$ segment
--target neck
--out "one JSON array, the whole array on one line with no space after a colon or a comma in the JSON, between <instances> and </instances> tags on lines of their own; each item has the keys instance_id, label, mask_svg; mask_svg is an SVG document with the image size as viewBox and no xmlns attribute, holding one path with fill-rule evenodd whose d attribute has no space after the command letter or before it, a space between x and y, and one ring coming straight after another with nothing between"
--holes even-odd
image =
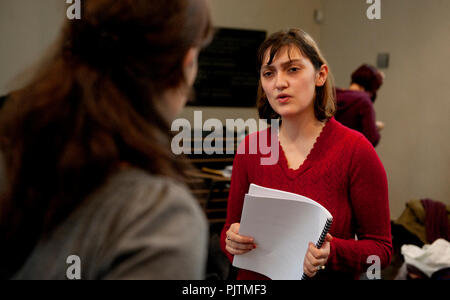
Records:
<instances>
[{"instance_id":1,"label":"neck","mask_svg":"<svg viewBox=\"0 0 450 300\"><path fill-rule=\"evenodd\" d=\"M302 116L282 117L282 123L280 129L280 134L283 138L289 142L303 141L316 138L318 134L322 129L325 125L325 122L321 122L316 119L314 113L312 113Z\"/></svg>"},{"instance_id":2,"label":"neck","mask_svg":"<svg viewBox=\"0 0 450 300\"><path fill-rule=\"evenodd\" d=\"M358 91L365 91L365 89L361 86L355 83L352 83L349 88L349 90Z\"/></svg>"}]
</instances>

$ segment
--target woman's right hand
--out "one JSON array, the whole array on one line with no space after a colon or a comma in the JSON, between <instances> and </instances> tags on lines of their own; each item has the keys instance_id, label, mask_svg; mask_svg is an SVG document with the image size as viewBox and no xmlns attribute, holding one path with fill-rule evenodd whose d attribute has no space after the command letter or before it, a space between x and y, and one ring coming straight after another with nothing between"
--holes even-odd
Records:
<instances>
[{"instance_id":1,"label":"woman's right hand","mask_svg":"<svg viewBox=\"0 0 450 300\"><path fill-rule=\"evenodd\" d=\"M385 124L384 123L380 121L376 121L376 127L378 131L382 131L385 127Z\"/></svg>"},{"instance_id":2,"label":"woman's right hand","mask_svg":"<svg viewBox=\"0 0 450 300\"><path fill-rule=\"evenodd\" d=\"M225 241L226 245L226 249L230 254L235 255L241 255L247 253L252 250L256 248L253 238L239 235L240 223L233 223L230 227L226 234Z\"/></svg>"}]
</instances>

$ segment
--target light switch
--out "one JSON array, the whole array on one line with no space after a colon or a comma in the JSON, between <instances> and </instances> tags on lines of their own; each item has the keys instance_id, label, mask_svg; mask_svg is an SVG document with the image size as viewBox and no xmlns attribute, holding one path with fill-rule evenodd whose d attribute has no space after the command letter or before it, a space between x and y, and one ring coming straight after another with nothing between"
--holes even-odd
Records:
<instances>
[{"instance_id":1,"label":"light switch","mask_svg":"<svg viewBox=\"0 0 450 300\"><path fill-rule=\"evenodd\" d=\"M389 53L379 53L377 59L377 67L380 69L387 69L389 66L389 60L390 56Z\"/></svg>"}]
</instances>

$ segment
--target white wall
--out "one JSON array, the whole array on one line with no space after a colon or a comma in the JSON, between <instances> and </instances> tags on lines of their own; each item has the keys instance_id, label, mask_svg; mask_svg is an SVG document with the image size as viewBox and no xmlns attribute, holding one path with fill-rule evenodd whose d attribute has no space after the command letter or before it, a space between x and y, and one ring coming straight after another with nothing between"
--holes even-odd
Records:
<instances>
[{"instance_id":1,"label":"white wall","mask_svg":"<svg viewBox=\"0 0 450 300\"><path fill-rule=\"evenodd\" d=\"M450 204L450 80L448 76L450 68L450 0L398 0L392 1L382 0L381 20L369 21L366 16L367 4L362 0L323 0L325 20L320 32L322 49L330 64L339 85L345 87L349 84L351 72L363 62L375 64L377 52L388 52L391 56L390 66L385 72L387 77L375 104L378 119L384 121L386 125L379 145L376 149L387 171L389 182L391 212L394 219L404 210L405 202L414 199L430 198Z\"/></svg>"},{"instance_id":2,"label":"white wall","mask_svg":"<svg viewBox=\"0 0 450 300\"><path fill-rule=\"evenodd\" d=\"M11 90L15 84L16 77L23 73L33 64L37 63L50 45L58 35L61 25L66 15L64 0L0 0L0 96Z\"/></svg>"}]
</instances>

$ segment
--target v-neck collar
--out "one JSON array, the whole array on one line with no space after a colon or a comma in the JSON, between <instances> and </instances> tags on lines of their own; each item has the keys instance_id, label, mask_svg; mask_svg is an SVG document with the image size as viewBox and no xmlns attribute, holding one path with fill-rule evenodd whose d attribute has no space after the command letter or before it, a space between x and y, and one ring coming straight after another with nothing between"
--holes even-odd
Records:
<instances>
[{"instance_id":1,"label":"v-neck collar","mask_svg":"<svg viewBox=\"0 0 450 300\"><path fill-rule=\"evenodd\" d=\"M329 128L334 119L332 118L327 121L327 122L321 131L319 135L313 145L312 149L311 149L303 163L296 169L289 168L286 156L284 151L279 140L278 139L279 155L279 161L278 163L288 178L294 179L307 170L311 167L311 162L314 161L319 153L326 135L328 135Z\"/></svg>"}]
</instances>

